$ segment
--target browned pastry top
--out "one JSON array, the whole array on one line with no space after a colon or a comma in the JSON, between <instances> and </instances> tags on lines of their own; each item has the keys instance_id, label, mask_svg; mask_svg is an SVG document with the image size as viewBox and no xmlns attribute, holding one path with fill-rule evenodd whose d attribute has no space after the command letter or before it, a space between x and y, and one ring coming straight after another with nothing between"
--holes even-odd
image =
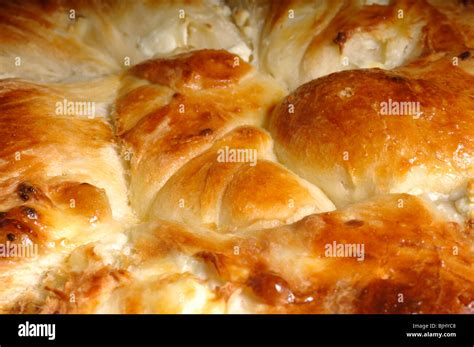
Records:
<instances>
[{"instance_id":1,"label":"browned pastry top","mask_svg":"<svg viewBox=\"0 0 474 347\"><path fill-rule=\"evenodd\" d=\"M275 110L270 121L269 128L276 142L276 150L282 161L304 177L323 188L336 203L342 205L384 192L425 192L430 191L447 193L473 174L474 166L474 77L471 73L473 57L460 51L459 66L453 65L452 55L432 56L402 68L389 71L378 69L356 70L332 74L305 84L287 97Z\"/></svg>"},{"instance_id":2,"label":"browned pastry top","mask_svg":"<svg viewBox=\"0 0 474 347\"><path fill-rule=\"evenodd\" d=\"M143 1L83 0L0 1L0 313L474 313L474 5L471 1L443 0L336 0L332 1L201 0ZM4 251L19 247L38 247L34 256L4 256ZM85 115L80 109L92 105L94 112Z\"/></svg>"},{"instance_id":3,"label":"browned pastry top","mask_svg":"<svg viewBox=\"0 0 474 347\"><path fill-rule=\"evenodd\" d=\"M96 248L87 247L69 261L69 267L77 269L77 262L85 256L90 260L82 272L69 272L61 278L64 284L59 290L61 294L51 296L42 312L123 312L127 313L148 312L208 312L257 312L290 313L471 313L474 300L473 242L471 232L455 223L447 223L435 215L427 205L418 198L406 194L382 197L335 212L309 216L295 224L272 229L231 236L186 229L179 225L160 222L140 226L128 236L131 247L131 255L122 267L106 266L99 260ZM360 258L355 247L352 256L342 256L336 248L351 246L364 248ZM68 298L71 292L77 293L77 303L72 303L60 297ZM170 291L177 292L181 299L164 295ZM187 271L180 270L182 261Z\"/></svg>"}]
</instances>

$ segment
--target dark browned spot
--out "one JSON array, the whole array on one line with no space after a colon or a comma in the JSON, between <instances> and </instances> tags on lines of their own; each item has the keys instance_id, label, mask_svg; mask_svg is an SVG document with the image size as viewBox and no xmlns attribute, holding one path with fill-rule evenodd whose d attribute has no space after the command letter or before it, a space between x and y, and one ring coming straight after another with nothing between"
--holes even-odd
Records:
<instances>
[{"instance_id":1,"label":"dark browned spot","mask_svg":"<svg viewBox=\"0 0 474 347\"><path fill-rule=\"evenodd\" d=\"M343 32L338 32L336 36L333 41L335 43L339 45L340 46L346 42L347 38L346 34Z\"/></svg>"},{"instance_id":2,"label":"dark browned spot","mask_svg":"<svg viewBox=\"0 0 474 347\"><path fill-rule=\"evenodd\" d=\"M209 128L208 128L201 130L199 134L201 136L209 136L213 134L213 130Z\"/></svg>"},{"instance_id":3,"label":"dark browned spot","mask_svg":"<svg viewBox=\"0 0 474 347\"><path fill-rule=\"evenodd\" d=\"M466 52L462 52L458 57L462 60L468 59L471 55L469 51L464 51Z\"/></svg>"},{"instance_id":4,"label":"dark browned spot","mask_svg":"<svg viewBox=\"0 0 474 347\"><path fill-rule=\"evenodd\" d=\"M38 214L36 210L33 208L25 206L22 206L22 211L29 219L33 219L33 220L38 218Z\"/></svg>"},{"instance_id":5,"label":"dark browned spot","mask_svg":"<svg viewBox=\"0 0 474 347\"><path fill-rule=\"evenodd\" d=\"M205 262L212 265L217 272L219 274L220 274L220 270L223 266L221 258L221 255L217 254L213 252L203 251L202 251L195 254L194 257L201 259Z\"/></svg>"},{"instance_id":6,"label":"dark browned spot","mask_svg":"<svg viewBox=\"0 0 474 347\"><path fill-rule=\"evenodd\" d=\"M389 80L395 82L399 83L404 82L405 82L405 78L401 77L402 76L393 75L391 76L389 76Z\"/></svg>"},{"instance_id":7,"label":"dark browned spot","mask_svg":"<svg viewBox=\"0 0 474 347\"><path fill-rule=\"evenodd\" d=\"M354 220L350 220L346 222L345 221L345 225L349 227L354 227L354 228L363 226L364 225L364 221L353 219Z\"/></svg>"},{"instance_id":8,"label":"dark browned spot","mask_svg":"<svg viewBox=\"0 0 474 347\"><path fill-rule=\"evenodd\" d=\"M0 212L0 219L5 218L7 214L6 212Z\"/></svg>"},{"instance_id":9,"label":"dark browned spot","mask_svg":"<svg viewBox=\"0 0 474 347\"><path fill-rule=\"evenodd\" d=\"M289 288L289 284L284 279L277 275L269 273L258 273L248 279L247 284L253 291L254 293L268 304L273 305L280 305L293 304L295 301L295 296Z\"/></svg>"},{"instance_id":10,"label":"dark browned spot","mask_svg":"<svg viewBox=\"0 0 474 347\"><path fill-rule=\"evenodd\" d=\"M0 220L0 228L7 228L13 232L18 231L18 230L23 232L32 233L33 233L33 230L26 224L19 220L12 218L8 218Z\"/></svg>"},{"instance_id":11,"label":"dark browned spot","mask_svg":"<svg viewBox=\"0 0 474 347\"><path fill-rule=\"evenodd\" d=\"M22 201L28 201L31 197L32 195L36 193L36 189L30 184L25 182L20 184L19 185L17 191L18 195Z\"/></svg>"},{"instance_id":12,"label":"dark browned spot","mask_svg":"<svg viewBox=\"0 0 474 347\"><path fill-rule=\"evenodd\" d=\"M471 293L461 293L458 297L459 302L470 312L474 312L474 299Z\"/></svg>"},{"instance_id":13,"label":"dark browned spot","mask_svg":"<svg viewBox=\"0 0 474 347\"><path fill-rule=\"evenodd\" d=\"M20 221L13 219L5 219L0 221L0 229L2 229L2 234L8 241L12 242L18 240L29 240L30 242L34 242L38 236L36 232Z\"/></svg>"}]
</instances>

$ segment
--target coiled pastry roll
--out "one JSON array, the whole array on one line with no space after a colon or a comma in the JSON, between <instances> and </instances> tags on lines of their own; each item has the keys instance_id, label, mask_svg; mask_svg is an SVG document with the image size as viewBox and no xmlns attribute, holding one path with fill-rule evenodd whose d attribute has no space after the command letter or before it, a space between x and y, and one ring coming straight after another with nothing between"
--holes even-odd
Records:
<instances>
[{"instance_id":1,"label":"coiled pastry roll","mask_svg":"<svg viewBox=\"0 0 474 347\"><path fill-rule=\"evenodd\" d=\"M273 80L258 73L249 65L236 56L224 51L204 50L164 59L151 60L134 67L124 78L123 86L116 108L116 121L118 131L130 156L131 188L131 202L140 217L147 219L161 217L222 231L251 228L268 227L295 221L310 213L331 210L333 205L318 188L309 184L275 162L271 139L265 131L257 128L263 124L269 111L283 95L283 90Z\"/></svg>"}]
</instances>

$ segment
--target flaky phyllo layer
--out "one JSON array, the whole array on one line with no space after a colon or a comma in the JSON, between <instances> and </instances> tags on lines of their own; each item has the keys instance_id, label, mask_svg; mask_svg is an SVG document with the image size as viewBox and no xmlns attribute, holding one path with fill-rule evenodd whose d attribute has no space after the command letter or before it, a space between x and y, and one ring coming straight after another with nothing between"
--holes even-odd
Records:
<instances>
[{"instance_id":1,"label":"flaky phyllo layer","mask_svg":"<svg viewBox=\"0 0 474 347\"><path fill-rule=\"evenodd\" d=\"M0 2L0 148L0 313L472 313L474 305L474 18L474 5L455 1L183 1L77 1Z\"/></svg>"}]
</instances>

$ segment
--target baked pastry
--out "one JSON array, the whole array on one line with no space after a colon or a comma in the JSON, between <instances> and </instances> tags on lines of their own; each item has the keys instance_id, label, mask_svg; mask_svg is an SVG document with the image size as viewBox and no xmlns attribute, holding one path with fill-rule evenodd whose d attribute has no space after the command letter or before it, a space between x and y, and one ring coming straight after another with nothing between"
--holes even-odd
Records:
<instances>
[{"instance_id":1,"label":"baked pastry","mask_svg":"<svg viewBox=\"0 0 474 347\"><path fill-rule=\"evenodd\" d=\"M354 1L341 0L331 1L251 1L231 1L235 19L255 51L254 55L260 69L272 75L291 89L311 80L337 71L376 67L391 69L405 64L428 52L434 52L450 50L461 51L467 47L472 47L472 34L474 9L467 3L463 6L457 1L368 0Z\"/></svg>"},{"instance_id":2,"label":"baked pastry","mask_svg":"<svg viewBox=\"0 0 474 347\"><path fill-rule=\"evenodd\" d=\"M474 108L474 62L472 58L461 59L472 55L470 51L453 54L434 54L403 67L388 71L379 69L357 70L336 73L310 82L300 87L275 109L271 117L269 129L276 143L276 152L282 162L303 177L323 188L338 207L380 194L405 192L413 194L434 193L446 194L459 189L474 175L473 155L474 120L471 113ZM459 60L458 64L453 66L453 57Z\"/></svg>"},{"instance_id":3,"label":"baked pastry","mask_svg":"<svg viewBox=\"0 0 474 347\"><path fill-rule=\"evenodd\" d=\"M0 42L0 180L0 313L472 313L474 302L474 189L473 144L474 88L473 5L468 2L412 1L213 1L34 1L23 4L9 0L0 3L0 29L6 38ZM33 249L33 256L9 252L13 249Z\"/></svg>"},{"instance_id":4,"label":"baked pastry","mask_svg":"<svg viewBox=\"0 0 474 347\"><path fill-rule=\"evenodd\" d=\"M115 242L116 247L105 246L99 242L78 248L70 257L62 271L45 283L56 286L58 292L47 297L36 312L89 313L310 313L467 313L474 298L473 242L472 236L454 223L446 223L429 204L414 196L404 194L379 197L373 200L330 213L311 215L294 224L274 229L225 234L194 228L190 230L180 225L158 221L136 227ZM351 257L339 256L339 246L351 245L353 252Z\"/></svg>"},{"instance_id":5,"label":"baked pastry","mask_svg":"<svg viewBox=\"0 0 474 347\"><path fill-rule=\"evenodd\" d=\"M76 246L99 239L114 229L120 229L132 220L133 216L128 204L125 178L120 159L117 153L111 128L105 120L104 108L100 103L108 103L113 95L110 91L117 83L115 77L100 81L89 82L79 85L40 85L20 80L8 79L0 81L0 209L1 267L0 276L3 284L0 291L0 306L10 303L30 285L35 285L40 281L44 271L61 263L62 259ZM87 114L87 107L80 109L68 107L71 102L87 103L92 94L98 105Z\"/></svg>"},{"instance_id":6,"label":"baked pastry","mask_svg":"<svg viewBox=\"0 0 474 347\"><path fill-rule=\"evenodd\" d=\"M224 51L203 50L170 58L148 61L136 66L125 76L122 91L124 96L118 99L116 113L117 133L124 141L124 151L131 153L130 168L131 175L130 194L131 203L140 218L159 218L175 220L193 225L206 225L212 229L229 231L239 229L268 227L299 220L307 214L334 209L333 205L317 187L312 186L276 163L272 148L272 140L266 132L252 126L261 126L268 110L285 94L273 80L258 73L249 65L236 56ZM259 191L254 191L255 185L259 185Z\"/></svg>"},{"instance_id":7,"label":"baked pastry","mask_svg":"<svg viewBox=\"0 0 474 347\"><path fill-rule=\"evenodd\" d=\"M146 59L156 56L170 55L185 51L203 48L214 48L225 49L240 55L243 59L250 60L251 53L239 31L230 18L231 11L221 0L201 1L173 0L169 1L151 0L140 1L58 0L44 1L35 0L26 2L2 1L0 5L0 30L2 34L2 40L0 44L0 77L21 77L39 81L80 80L113 73L137 64Z\"/></svg>"}]
</instances>

